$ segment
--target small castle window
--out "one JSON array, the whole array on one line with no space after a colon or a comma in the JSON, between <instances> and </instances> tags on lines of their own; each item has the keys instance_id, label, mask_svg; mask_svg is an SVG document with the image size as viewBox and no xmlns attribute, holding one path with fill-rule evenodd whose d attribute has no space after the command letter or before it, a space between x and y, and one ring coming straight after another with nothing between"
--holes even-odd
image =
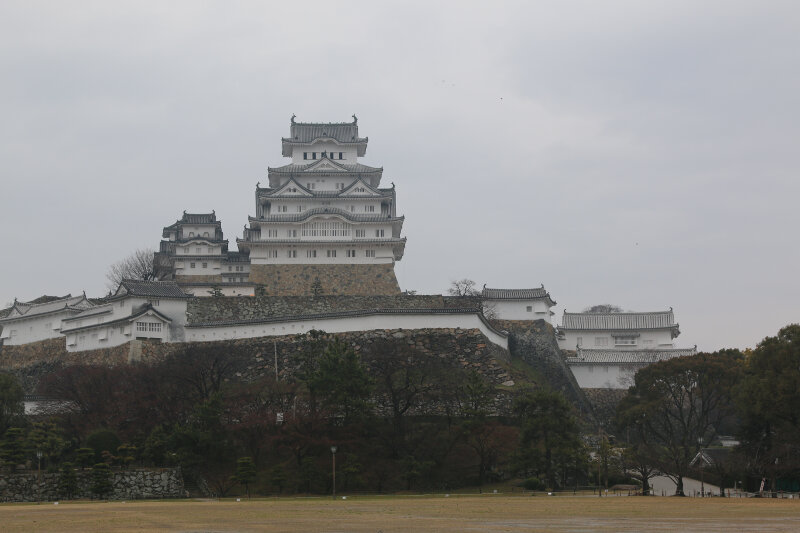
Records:
<instances>
[{"instance_id":1,"label":"small castle window","mask_svg":"<svg viewBox=\"0 0 800 533\"><path fill-rule=\"evenodd\" d=\"M208 263L207 262L203 262L202 264L202 268L205 269L208 267Z\"/></svg>"},{"instance_id":2,"label":"small castle window","mask_svg":"<svg viewBox=\"0 0 800 533\"><path fill-rule=\"evenodd\" d=\"M327 257L331 258L335 258L336 256L336 250L327 250Z\"/></svg>"},{"instance_id":3,"label":"small castle window","mask_svg":"<svg viewBox=\"0 0 800 533\"><path fill-rule=\"evenodd\" d=\"M192 269L196 268L196 264L195 262L191 262L190 264L190 268Z\"/></svg>"},{"instance_id":4,"label":"small castle window","mask_svg":"<svg viewBox=\"0 0 800 533\"><path fill-rule=\"evenodd\" d=\"M365 256L368 257L375 257L375 250L366 250L365 252Z\"/></svg>"},{"instance_id":5,"label":"small castle window","mask_svg":"<svg viewBox=\"0 0 800 533\"><path fill-rule=\"evenodd\" d=\"M532 306L526 306L526 311L528 312L532 312Z\"/></svg>"}]
</instances>

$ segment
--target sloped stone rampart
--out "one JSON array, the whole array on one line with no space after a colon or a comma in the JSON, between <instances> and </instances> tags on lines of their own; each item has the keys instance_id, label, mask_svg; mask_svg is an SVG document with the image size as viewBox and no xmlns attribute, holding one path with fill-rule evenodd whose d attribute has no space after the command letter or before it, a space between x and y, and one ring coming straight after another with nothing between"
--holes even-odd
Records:
<instances>
[{"instance_id":1,"label":"sloped stone rampart","mask_svg":"<svg viewBox=\"0 0 800 533\"><path fill-rule=\"evenodd\" d=\"M317 278L320 282L322 294L337 295L388 295L401 294L392 264L348 264L338 265L332 264L306 265L265 265L251 264L249 277L249 281L264 286L267 295L276 296L296 295L300 296L313 294L312 286Z\"/></svg>"},{"instance_id":2,"label":"sloped stone rampart","mask_svg":"<svg viewBox=\"0 0 800 533\"><path fill-rule=\"evenodd\" d=\"M552 389L559 391L578 409L583 419L590 419L592 415L592 407L571 372L557 343L554 328L543 319L533 321L509 320L491 320L492 324L495 328L509 332L509 349L512 355L520 358L535 369Z\"/></svg>"},{"instance_id":3,"label":"sloped stone rampart","mask_svg":"<svg viewBox=\"0 0 800 533\"><path fill-rule=\"evenodd\" d=\"M165 469L135 469L111 472L112 493L106 496L109 499L143 499L180 498L185 496L183 481L180 468ZM11 502L56 501L66 499L67 495L59 493L58 487L61 473L48 473L26 472L0 475L0 502ZM72 495L73 499L92 498L97 496L91 492L92 480L91 470L78 469L76 473L78 490Z\"/></svg>"},{"instance_id":4,"label":"sloped stone rampart","mask_svg":"<svg viewBox=\"0 0 800 533\"><path fill-rule=\"evenodd\" d=\"M592 406L594 412L598 422L602 423L604 427L608 428L612 427L616 412L617 406L627 393L627 389L591 388L584 388L583 392Z\"/></svg>"},{"instance_id":5,"label":"sloped stone rampart","mask_svg":"<svg viewBox=\"0 0 800 533\"><path fill-rule=\"evenodd\" d=\"M361 296L357 295L341 296L322 295L318 296L288 296L197 298L188 301L187 318L189 324L238 320L245 321L263 318L288 317L369 309L430 309L453 308L476 308L480 305L476 300L436 295L398 295Z\"/></svg>"}]
</instances>

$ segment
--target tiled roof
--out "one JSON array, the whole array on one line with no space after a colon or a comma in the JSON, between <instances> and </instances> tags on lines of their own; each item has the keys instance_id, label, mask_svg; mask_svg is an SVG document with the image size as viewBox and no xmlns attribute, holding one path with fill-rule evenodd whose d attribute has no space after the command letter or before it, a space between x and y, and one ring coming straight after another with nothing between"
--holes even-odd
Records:
<instances>
[{"instance_id":1,"label":"tiled roof","mask_svg":"<svg viewBox=\"0 0 800 533\"><path fill-rule=\"evenodd\" d=\"M309 174L318 172L321 173L353 173L357 174L376 173L382 172L383 168L370 166L359 163L351 164L347 164L332 160L322 159L309 164L290 164L279 167L269 167L267 172L284 174L291 173L304 173ZM325 170L310 169L310 167L319 161L331 161L335 166L343 168L335 170L323 169Z\"/></svg>"},{"instance_id":2,"label":"tiled roof","mask_svg":"<svg viewBox=\"0 0 800 533\"><path fill-rule=\"evenodd\" d=\"M183 292L175 281L153 281L131 280L123 280L120 285L120 289L126 289L120 294L126 294L132 296L167 298L186 298L191 296Z\"/></svg>"},{"instance_id":3,"label":"tiled roof","mask_svg":"<svg viewBox=\"0 0 800 533\"><path fill-rule=\"evenodd\" d=\"M113 306L112 302L107 304L100 305L90 308L89 308L78 314L65 319L64 318L64 322L72 321L82 319L86 317L98 315L108 313L113 310Z\"/></svg>"},{"instance_id":4,"label":"tiled roof","mask_svg":"<svg viewBox=\"0 0 800 533\"><path fill-rule=\"evenodd\" d=\"M558 328L564 330L628 330L674 328L678 327L674 320L673 310L666 311L631 313L570 313L564 312L561 326Z\"/></svg>"},{"instance_id":5,"label":"tiled roof","mask_svg":"<svg viewBox=\"0 0 800 533\"><path fill-rule=\"evenodd\" d=\"M393 217L387 215L359 214L355 214L349 211L333 207L322 207L305 210L301 213L291 214L270 215L262 218L248 217L249 222L297 222L305 220L316 215L336 215L355 222L390 222L403 221L405 216Z\"/></svg>"},{"instance_id":6,"label":"tiled roof","mask_svg":"<svg viewBox=\"0 0 800 533\"><path fill-rule=\"evenodd\" d=\"M286 142L307 143L319 138L324 137L332 138L343 143L367 142L367 138L359 138L357 121L346 123L304 123L292 122L290 129L290 137L282 139Z\"/></svg>"},{"instance_id":7,"label":"tiled roof","mask_svg":"<svg viewBox=\"0 0 800 533\"><path fill-rule=\"evenodd\" d=\"M154 309L152 305L148 303L133 311L131 315L122 317L118 319L102 323L91 324L69 329L64 329L60 332L65 335L80 331L103 327L113 326L132 321L149 312L151 312L166 323L172 323L171 319L158 311Z\"/></svg>"},{"instance_id":8,"label":"tiled roof","mask_svg":"<svg viewBox=\"0 0 800 533\"><path fill-rule=\"evenodd\" d=\"M180 222L186 223L199 224L209 224L218 222L215 215L215 212L209 213L188 213L184 212Z\"/></svg>"},{"instance_id":9,"label":"tiled roof","mask_svg":"<svg viewBox=\"0 0 800 533\"><path fill-rule=\"evenodd\" d=\"M44 298L37 299L42 303L27 303L15 301L14 305L9 311L5 319L12 320L24 317L28 317L66 310L78 312L82 309L92 305L83 294L79 296L73 297L71 295L61 298L52 299L48 298L47 301L41 302ZM21 314L8 317L15 309Z\"/></svg>"},{"instance_id":10,"label":"tiled roof","mask_svg":"<svg viewBox=\"0 0 800 533\"><path fill-rule=\"evenodd\" d=\"M404 244L408 241L406 237L397 238L389 237L387 238L360 238L356 239L350 238L342 238L341 240L319 239L273 239L263 240L259 239L251 241L245 240L237 240L237 242L246 242L250 244L272 245L281 244L286 244L305 245L314 244L327 245L325 244L336 245L379 244L395 244L400 243ZM223 275L228 273L224 271ZM234 272L230 274L238 274Z\"/></svg>"},{"instance_id":11,"label":"tiled roof","mask_svg":"<svg viewBox=\"0 0 800 533\"><path fill-rule=\"evenodd\" d=\"M539 288L527 289L502 289L488 288L484 287L482 291L482 297L486 299L502 299L521 300L542 299L547 298L551 303L551 307L557 303L552 299L543 286Z\"/></svg>"},{"instance_id":12,"label":"tiled roof","mask_svg":"<svg viewBox=\"0 0 800 533\"><path fill-rule=\"evenodd\" d=\"M571 365L594 364L647 364L670 359L677 357L695 355L697 352L696 347L684 349L621 350L578 349L575 356L571 357L567 357L567 363Z\"/></svg>"}]
</instances>

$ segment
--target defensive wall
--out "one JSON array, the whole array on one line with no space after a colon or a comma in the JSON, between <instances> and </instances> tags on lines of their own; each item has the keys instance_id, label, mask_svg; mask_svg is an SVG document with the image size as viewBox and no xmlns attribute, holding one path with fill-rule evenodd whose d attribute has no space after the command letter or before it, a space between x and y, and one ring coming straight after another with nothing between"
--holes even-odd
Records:
<instances>
[{"instance_id":1,"label":"defensive wall","mask_svg":"<svg viewBox=\"0 0 800 533\"><path fill-rule=\"evenodd\" d=\"M185 496L183 480L179 466L179 468L111 470L110 477L112 491L104 498L117 500L142 499L181 498ZM0 502L11 502L57 501L67 499L67 495L60 493L58 488L61 473L27 472L0 475ZM97 497L92 492L92 470L76 469L77 488L71 496L73 499Z\"/></svg>"}]
</instances>

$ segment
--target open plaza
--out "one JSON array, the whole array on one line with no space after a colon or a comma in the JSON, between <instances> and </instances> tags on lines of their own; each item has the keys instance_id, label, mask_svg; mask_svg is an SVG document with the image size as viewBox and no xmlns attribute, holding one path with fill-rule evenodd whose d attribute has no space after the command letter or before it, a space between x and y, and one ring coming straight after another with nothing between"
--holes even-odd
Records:
<instances>
[{"instance_id":1,"label":"open plaza","mask_svg":"<svg viewBox=\"0 0 800 533\"><path fill-rule=\"evenodd\" d=\"M262 531L277 532L407 532L411 531L442 532L489 532L690 531L719 532L735 530L758 531L796 531L800 529L800 499L634 497L565 496L479 495L389 496L349 496L345 499L317 498L293 498L240 500L193 500L92 503L86 502L0 505L0 520L4 532L38 531L78 532L177 531L240 532Z\"/></svg>"}]
</instances>

